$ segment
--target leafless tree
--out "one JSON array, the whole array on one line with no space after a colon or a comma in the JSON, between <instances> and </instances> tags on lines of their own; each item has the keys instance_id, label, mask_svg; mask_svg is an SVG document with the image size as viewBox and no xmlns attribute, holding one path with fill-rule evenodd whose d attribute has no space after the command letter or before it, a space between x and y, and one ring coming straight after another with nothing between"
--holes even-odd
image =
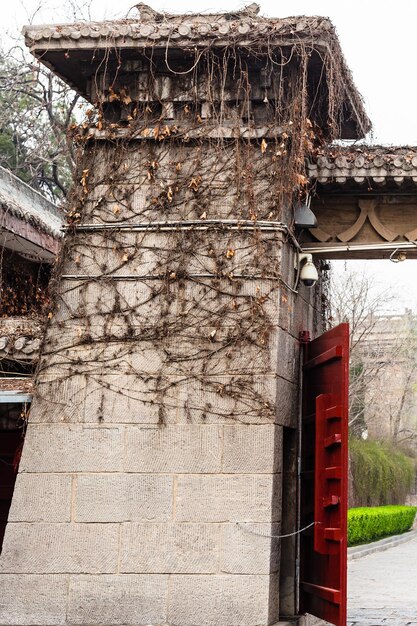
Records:
<instances>
[{"instance_id":1,"label":"leafless tree","mask_svg":"<svg viewBox=\"0 0 417 626\"><path fill-rule=\"evenodd\" d=\"M60 201L67 193L72 180L75 159L74 148L67 132L69 126L79 121L87 104L72 89L31 56L24 45L20 34L9 33L3 38L7 44L0 51L0 165L10 169L17 175L55 201ZM91 19L92 0L66 0L60 7L61 14L58 19L65 21ZM27 16L27 23L31 23L48 6L41 0L35 9ZM54 21L58 21L55 14Z\"/></svg>"},{"instance_id":2,"label":"leafless tree","mask_svg":"<svg viewBox=\"0 0 417 626\"><path fill-rule=\"evenodd\" d=\"M54 76L48 69L31 59L21 47L13 46L10 50L0 53L0 163L30 184L55 200L66 195L72 178L74 163L74 155L72 143L67 137L67 128L75 119L75 110L79 97L66 85Z\"/></svg>"},{"instance_id":3,"label":"leafless tree","mask_svg":"<svg viewBox=\"0 0 417 626\"><path fill-rule=\"evenodd\" d=\"M405 315L391 315L387 313L390 304L395 298L395 294L389 289L378 291L373 288L373 281L367 275L356 272L347 272L333 281L331 293L331 322L333 326L343 322L349 322L351 331L350 346L350 403L349 424L352 433L360 436L368 430L382 437L388 437L395 442L415 437L416 428L409 413L412 401L417 373L417 346L416 319L409 313Z\"/></svg>"},{"instance_id":4,"label":"leafless tree","mask_svg":"<svg viewBox=\"0 0 417 626\"><path fill-rule=\"evenodd\" d=\"M400 350L396 360L396 381L391 379L391 384L396 382L397 393L391 398L387 398L387 405L390 421L390 435L393 441L398 444L405 445L412 449L414 444L417 443L417 417L415 403L417 391L417 323L416 318L410 318L410 322Z\"/></svg>"}]
</instances>

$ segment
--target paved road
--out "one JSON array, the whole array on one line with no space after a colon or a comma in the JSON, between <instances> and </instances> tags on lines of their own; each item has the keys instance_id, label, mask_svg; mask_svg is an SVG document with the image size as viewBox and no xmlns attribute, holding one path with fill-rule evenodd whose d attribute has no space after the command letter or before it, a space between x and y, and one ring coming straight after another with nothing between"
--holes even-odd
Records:
<instances>
[{"instance_id":1,"label":"paved road","mask_svg":"<svg viewBox=\"0 0 417 626\"><path fill-rule=\"evenodd\" d=\"M410 541L389 549L348 562L348 626L417 626L417 538Z\"/></svg>"}]
</instances>

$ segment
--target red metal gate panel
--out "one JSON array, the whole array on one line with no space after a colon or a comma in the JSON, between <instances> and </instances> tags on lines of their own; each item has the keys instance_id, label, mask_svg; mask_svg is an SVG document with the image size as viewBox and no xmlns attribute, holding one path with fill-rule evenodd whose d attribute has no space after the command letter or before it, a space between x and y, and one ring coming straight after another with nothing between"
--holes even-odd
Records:
<instances>
[{"instance_id":1,"label":"red metal gate panel","mask_svg":"<svg viewBox=\"0 0 417 626\"><path fill-rule=\"evenodd\" d=\"M347 492L348 470L348 389L349 367L349 324L342 324L304 346L302 423L300 493L300 519L302 529L315 521L314 525L300 535L300 611L312 614L338 626L346 626L347 574Z\"/></svg>"}]
</instances>

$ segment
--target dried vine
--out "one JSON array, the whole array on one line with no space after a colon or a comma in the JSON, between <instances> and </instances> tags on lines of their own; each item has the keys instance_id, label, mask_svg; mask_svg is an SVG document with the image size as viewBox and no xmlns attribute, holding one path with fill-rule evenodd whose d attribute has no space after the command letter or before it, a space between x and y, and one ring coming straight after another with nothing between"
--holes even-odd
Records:
<instances>
[{"instance_id":1,"label":"dried vine","mask_svg":"<svg viewBox=\"0 0 417 626\"><path fill-rule=\"evenodd\" d=\"M304 40L280 48L261 37L242 50L235 42L219 51L210 46L176 55L167 42L166 50L149 48L138 51L136 57L122 59L110 44L107 52L98 62L92 91L98 96L83 125L71 129L82 153L68 209L69 229L55 274L50 322L37 375L39 402L51 419L109 421L121 398L126 421L135 421L138 410L155 422L229 419L247 422L271 421L276 417L276 377L287 377L278 353L281 303L295 297L290 287L292 269L283 267L288 252L281 253L291 235L293 202L306 193L305 161L319 146L337 134L342 109L343 77L335 69L338 65L331 49L324 58L320 80L312 83L308 67L315 47ZM134 81L124 68L137 62ZM273 227L286 222L290 229ZM50 405L55 392L56 410Z\"/></svg>"}]
</instances>

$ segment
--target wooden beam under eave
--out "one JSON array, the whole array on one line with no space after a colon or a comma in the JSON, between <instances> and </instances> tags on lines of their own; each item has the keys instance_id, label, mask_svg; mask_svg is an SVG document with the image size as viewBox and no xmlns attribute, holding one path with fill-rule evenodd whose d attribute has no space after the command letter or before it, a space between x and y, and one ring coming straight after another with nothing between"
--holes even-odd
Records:
<instances>
[{"instance_id":1,"label":"wooden beam under eave","mask_svg":"<svg viewBox=\"0 0 417 626\"><path fill-rule=\"evenodd\" d=\"M28 242L29 246L28 250L41 261L52 263L59 250L60 244L60 240L50 234L43 231L29 222L14 215L4 208L0 208L0 235L2 239L7 239L6 234L11 234L18 238ZM7 248L7 241L4 242Z\"/></svg>"},{"instance_id":2,"label":"wooden beam under eave","mask_svg":"<svg viewBox=\"0 0 417 626\"><path fill-rule=\"evenodd\" d=\"M317 219L317 227L302 233L301 244L307 251L316 251L316 258L338 259L358 258L379 259L389 258L396 245L417 241L417 193L404 195L389 193L348 195L342 193L316 198L311 207ZM417 258L417 247L411 243L407 253L407 258ZM355 246L361 246L362 250L355 250ZM369 246L369 250L363 250L363 246ZM376 249L380 245L385 249ZM317 251L325 248L326 252Z\"/></svg>"}]
</instances>

